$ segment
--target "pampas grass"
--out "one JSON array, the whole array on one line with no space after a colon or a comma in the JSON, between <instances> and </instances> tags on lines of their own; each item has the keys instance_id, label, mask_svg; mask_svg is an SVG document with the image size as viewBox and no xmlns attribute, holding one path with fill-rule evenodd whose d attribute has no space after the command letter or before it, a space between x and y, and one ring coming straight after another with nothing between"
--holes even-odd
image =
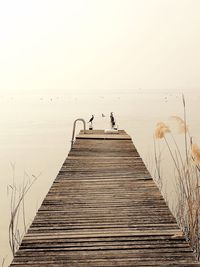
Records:
<instances>
[{"instance_id":1,"label":"pampas grass","mask_svg":"<svg viewBox=\"0 0 200 267\"><path fill-rule=\"evenodd\" d=\"M175 120L177 128L178 128L178 133L181 134L186 133L188 130L188 128L185 123L183 119L178 116L172 116L169 118Z\"/></svg>"},{"instance_id":2,"label":"pampas grass","mask_svg":"<svg viewBox=\"0 0 200 267\"><path fill-rule=\"evenodd\" d=\"M200 164L200 148L196 145L198 144L192 144L192 155L194 160L197 165Z\"/></svg>"},{"instance_id":3,"label":"pampas grass","mask_svg":"<svg viewBox=\"0 0 200 267\"><path fill-rule=\"evenodd\" d=\"M193 144L186 121L186 110L185 99L182 94L183 109L183 113L184 118L176 116L170 117L177 123L178 133L183 134L184 149L182 153L173 134L173 130L163 122L159 122L156 126L154 134L155 138L154 143L154 154L155 164L157 172L157 179L162 180L161 171L157 171L161 169L161 162L158 158L157 146L158 148L160 143L162 138L163 140L173 164L175 172L175 184L177 204L174 208L173 212L176 218L179 225L182 229L185 235L187 240L188 240L197 256L198 260L200 256L200 190L199 192L200 187L199 183L200 179L200 170L199 166L200 162L200 149L197 144ZM158 157L161 158L161 155ZM169 135L165 134L169 133Z\"/></svg>"},{"instance_id":4,"label":"pampas grass","mask_svg":"<svg viewBox=\"0 0 200 267\"><path fill-rule=\"evenodd\" d=\"M165 134L170 132L170 130L168 126L163 122L158 122L160 123L157 123L156 127L155 132L154 134L156 139L160 139L164 138Z\"/></svg>"}]
</instances>

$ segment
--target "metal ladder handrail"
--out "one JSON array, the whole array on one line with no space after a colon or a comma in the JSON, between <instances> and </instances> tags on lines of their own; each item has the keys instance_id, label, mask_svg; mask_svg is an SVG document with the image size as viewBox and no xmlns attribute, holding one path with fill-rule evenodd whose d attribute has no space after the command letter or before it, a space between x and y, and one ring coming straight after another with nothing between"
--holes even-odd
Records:
<instances>
[{"instance_id":1,"label":"metal ladder handrail","mask_svg":"<svg viewBox=\"0 0 200 267\"><path fill-rule=\"evenodd\" d=\"M84 119L80 118L79 118L75 120L73 126L73 130L71 144L71 149L72 147L74 142L75 130L76 125L77 121L82 121L83 122L84 130L84 134L86 130L86 123Z\"/></svg>"}]
</instances>

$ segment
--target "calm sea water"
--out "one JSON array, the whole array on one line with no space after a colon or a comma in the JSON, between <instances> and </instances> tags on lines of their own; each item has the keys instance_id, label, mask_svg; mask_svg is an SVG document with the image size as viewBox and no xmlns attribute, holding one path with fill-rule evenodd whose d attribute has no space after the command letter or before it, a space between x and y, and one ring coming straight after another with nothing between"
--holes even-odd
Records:
<instances>
[{"instance_id":1,"label":"calm sea water","mask_svg":"<svg viewBox=\"0 0 200 267\"><path fill-rule=\"evenodd\" d=\"M26 197L25 211L27 223L31 222L44 197L47 193L69 151L72 132L73 121L78 118L84 118L87 122L93 113L95 117L94 126L95 129L105 129L109 128L109 115L112 110L115 116L120 129L125 129L131 136L141 156L151 172L154 173L153 160L153 133L157 122L162 121L170 123L169 116L176 115L183 117L183 107L180 93L149 93L139 92L135 93L126 93L95 95L90 94L78 95L41 95L37 94L29 95L4 95L0 96L0 123L1 127L0 142L1 153L0 154L0 179L1 183L0 192L1 197L0 206L1 219L0 224L0 260L6 256L6 261L4 266L8 266L12 258L9 247L8 232L8 228L10 217L10 197L8 193L8 187L12 182L13 173L15 176L15 181L19 186L23 181L25 172L31 179L32 175L39 176ZM199 116L200 108L199 104L200 94L194 93L185 95L187 107L187 119L191 134L192 134L196 143L200 145L200 120ZM165 191L171 194L173 182L173 171L170 174L169 169L173 170L171 161L165 160L163 174L166 180ZM176 137L181 146L182 137L177 135ZM10 167L15 164L15 171ZM100 115L103 113L107 116L104 118ZM80 130L81 126L76 131Z\"/></svg>"}]
</instances>

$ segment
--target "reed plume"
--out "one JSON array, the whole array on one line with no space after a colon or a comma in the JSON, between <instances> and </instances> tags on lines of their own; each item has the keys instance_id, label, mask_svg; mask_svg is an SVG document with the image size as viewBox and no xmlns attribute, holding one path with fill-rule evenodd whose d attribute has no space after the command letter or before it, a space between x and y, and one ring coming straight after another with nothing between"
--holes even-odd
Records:
<instances>
[{"instance_id":1,"label":"reed plume","mask_svg":"<svg viewBox=\"0 0 200 267\"><path fill-rule=\"evenodd\" d=\"M183 134L188 132L188 128L187 125L186 125L184 120L178 116L171 116L170 118L176 121L177 122L178 132L179 134Z\"/></svg>"},{"instance_id":2,"label":"reed plume","mask_svg":"<svg viewBox=\"0 0 200 267\"><path fill-rule=\"evenodd\" d=\"M154 134L156 139L160 139L164 138L165 134L170 132L170 130L168 126L164 123L162 122L158 122L160 123L157 123Z\"/></svg>"},{"instance_id":3,"label":"reed plume","mask_svg":"<svg viewBox=\"0 0 200 267\"><path fill-rule=\"evenodd\" d=\"M174 208L174 213L178 223L184 232L186 237L193 249L198 259L200 260L200 164L200 149L197 145L192 142L192 137L190 136L189 129L187 126L186 115L186 108L184 95L182 95L183 108L184 114L184 119L177 116L170 116L176 122L178 129L178 133L183 134L184 142L184 146L181 150L173 135L173 133L165 123L159 122L156 126L154 134L156 139L164 139L164 143L168 149L169 154L171 158L175 168L175 187L177 194L177 202ZM154 152L155 166L156 170L161 170L161 162L158 158L156 144L154 140ZM161 173L157 171L156 174L159 180L163 180ZM170 139L165 136L165 134L170 132ZM192 164L192 160L196 165ZM159 159L162 157L159 155Z\"/></svg>"},{"instance_id":4,"label":"reed plume","mask_svg":"<svg viewBox=\"0 0 200 267\"><path fill-rule=\"evenodd\" d=\"M199 164L200 162L200 149L196 144L192 144L191 150L192 156L194 159L195 163Z\"/></svg>"}]
</instances>

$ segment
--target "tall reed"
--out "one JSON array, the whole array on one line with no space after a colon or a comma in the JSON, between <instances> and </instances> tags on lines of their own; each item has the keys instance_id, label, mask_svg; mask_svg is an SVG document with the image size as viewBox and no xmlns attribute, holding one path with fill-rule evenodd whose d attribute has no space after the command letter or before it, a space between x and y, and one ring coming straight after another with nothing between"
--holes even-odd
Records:
<instances>
[{"instance_id":1,"label":"tall reed","mask_svg":"<svg viewBox=\"0 0 200 267\"><path fill-rule=\"evenodd\" d=\"M3 257L1 263L1 267L4 267L5 262L6 258L7 257Z\"/></svg>"},{"instance_id":2,"label":"tall reed","mask_svg":"<svg viewBox=\"0 0 200 267\"><path fill-rule=\"evenodd\" d=\"M184 95L182 95L183 109L183 119L177 116L170 117L177 122L178 128L179 133L183 134L184 151L183 152L177 143L171 128L163 122L159 122L156 126L154 135L156 140L163 140L168 152L175 170L175 176L176 194L177 202L174 208L173 212L176 218L178 223L184 232L187 239L188 240L197 256L198 259L200 259L200 213L199 215L200 207L200 160L200 151L199 147L195 144L193 144L192 138L189 132L186 119L186 107ZM157 151L159 146L159 142L154 141L154 154L155 164L157 172L157 179L162 181L162 177L160 171L162 163L158 160ZM160 154L159 158L162 156Z\"/></svg>"},{"instance_id":3,"label":"tall reed","mask_svg":"<svg viewBox=\"0 0 200 267\"><path fill-rule=\"evenodd\" d=\"M12 182L13 183L8 186L8 192L10 196L10 213L9 234L9 243L13 256L14 256L20 245L23 237L27 230L27 226L25 212L25 198L27 194L30 190L32 186L39 176L32 175L31 177L26 173L24 173L24 177L22 185L17 185L15 179L15 165L11 163L13 174Z\"/></svg>"}]
</instances>

